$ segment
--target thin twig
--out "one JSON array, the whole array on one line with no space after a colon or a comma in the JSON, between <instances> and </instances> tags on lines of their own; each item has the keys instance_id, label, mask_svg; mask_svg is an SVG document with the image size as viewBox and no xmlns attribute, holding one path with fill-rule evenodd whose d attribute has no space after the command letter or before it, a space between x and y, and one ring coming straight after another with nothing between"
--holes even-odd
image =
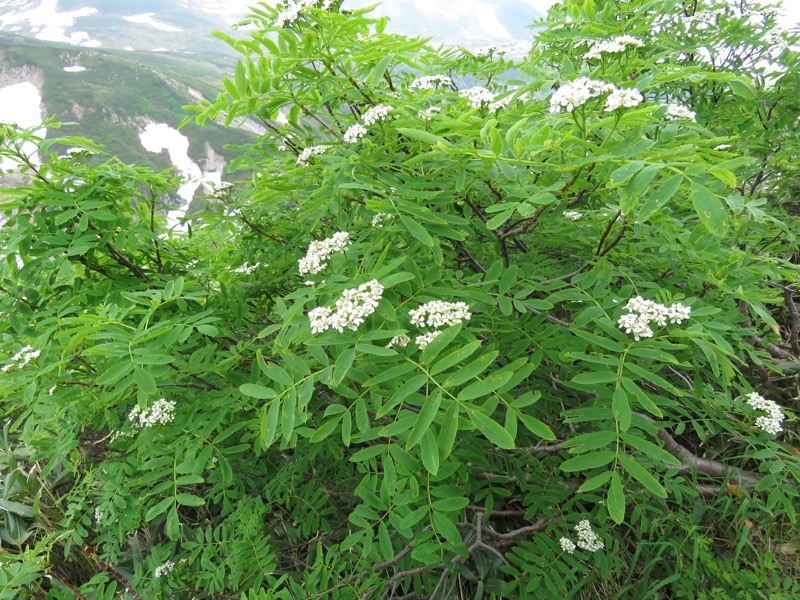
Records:
<instances>
[{"instance_id":1,"label":"thin twig","mask_svg":"<svg viewBox=\"0 0 800 600\"><path fill-rule=\"evenodd\" d=\"M250 221L244 213L245 212L240 211L240 216L243 222L247 225L253 230L261 235L266 237L274 241L283 245L288 245L287 241L281 238L272 235L267 232L255 224Z\"/></svg>"},{"instance_id":2,"label":"thin twig","mask_svg":"<svg viewBox=\"0 0 800 600\"><path fill-rule=\"evenodd\" d=\"M790 329L789 340L792 351L796 356L800 356L800 315L793 298L793 294L794 290L787 286L784 290L784 298L790 317Z\"/></svg>"}]
</instances>

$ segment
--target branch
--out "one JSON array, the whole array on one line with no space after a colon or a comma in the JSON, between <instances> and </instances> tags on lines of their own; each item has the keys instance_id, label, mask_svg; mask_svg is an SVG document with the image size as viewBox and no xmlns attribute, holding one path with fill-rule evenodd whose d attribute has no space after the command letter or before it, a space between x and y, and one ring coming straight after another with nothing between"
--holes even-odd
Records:
<instances>
[{"instance_id":1,"label":"branch","mask_svg":"<svg viewBox=\"0 0 800 600\"><path fill-rule=\"evenodd\" d=\"M145 281L150 284L152 281L139 267L135 265L109 242L105 244L112 257L116 262L130 270L136 277Z\"/></svg>"},{"instance_id":2,"label":"branch","mask_svg":"<svg viewBox=\"0 0 800 600\"><path fill-rule=\"evenodd\" d=\"M794 354L800 356L800 314L798 314L798 310L793 298L794 289L790 287L786 287L784 290L784 298L790 317L791 328L790 329L789 341Z\"/></svg>"},{"instance_id":3,"label":"branch","mask_svg":"<svg viewBox=\"0 0 800 600\"><path fill-rule=\"evenodd\" d=\"M484 529L484 532L497 541L499 546L503 546L511 544L518 538L544 529L561 517L551 517L553 518L541 519L530 525L505 533L500 533L490 529Z\"/></svg>"},{"instance_id":4,"label":"branch","mask_svg":"<svg viewBox=\"0 0 800 600\"><path fill-rule=\"evenodd\" d=\"M118 571L104 562L94 551L91 547L87 545L83 549L87 556L97 564L99 568L109 574L122 584L125 592L135 600L142 600L142 598L131 585L131 582Z\"/></svg>"},{"instance_id":5,"label":"branch","mask_svg":"<svg viewBox=\"0 0 800 600\"><path fill-rule=\"evenodd\" d=\"M250 221L246 216L243 211L240 211L240 215L243 222L256 232L280 244L287 245L288 243L285 239L279 238L268 233L264 230Z\"/></svg>"},{"instance_id":6,"label":"branch","mask_svg":"<svg viewBox=\"0 0 800 600\"><path fill-rule=\"evenodd\" d=\"M385 584L385 588L387 588L382 595L382 598L390 598L393 594L394 588L401 579L420 574L433 572L438 569L426 566L423 566L398 572ZM445 565L439 565L440 569Z\"/></svg>"},{"instance_id":7,"label":"branch","mask_svg":"<svg viewBox=\"0 0 800 600\"><path fill-rule=\"evenodd\" d=\"M680 460L682 466L713 477L731 478L739 485L753 485L762 479L763 475L724 464L718 461L699 457L677 442L673 436L663 427L659 427L656 434L664 443L664 449ZM636 412L635 414L652 423L657 421L648 415Z\"/></svg>"}]
</instances>

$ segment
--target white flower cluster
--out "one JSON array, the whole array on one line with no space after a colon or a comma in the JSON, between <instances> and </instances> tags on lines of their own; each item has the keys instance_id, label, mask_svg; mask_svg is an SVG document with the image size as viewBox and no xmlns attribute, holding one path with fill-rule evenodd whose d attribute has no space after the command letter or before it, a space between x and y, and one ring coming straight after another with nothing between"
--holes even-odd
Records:
<instances>
[{"instance_id":1,"label":"white flower cluster","mask_svg":"<svg viewBox=\"0 0 800 600\"><path fill-rule=\"evenodd\" d=\"M786 418L778 404L773 401L764 398L755 391L746 395L746 401L753 409L763 411L768 414L760 416L756 419L755 425L769 434L774 435L782 431L782 423Z\"/></svg>"},{"instance_id":2,"label":"white flower cluster","mask_svg":"<svg viewBox=\"0 0 800 600\"><path fill-rule=\"evenodd\" d=\"M416 79L408 86L412 89L417 89L422 90L433 89L436 85L440 85L443 87L450 87L453 83L451 77L444 75L432 75L430 76L424 76Z\"/></svg>"},{"instance_id":3,"label":"white flower cluster","mask_svg":"<svg viewBox=\"0 0 800 600\"><path fill-rule=\"evenodd\" d=\"M218 199L222 199L227 198L230 194L234 187L233 183L222 181L216 188L213 193L213 196Z\"/></svg>"},{"instance_id":4,"label":"white flower cluster","mask_svg":"<svg viewBox=\"0 0 800 600\"><path fill-rule=\"evenodd\" d=\"M330 238L322 240L314 241L310 244L305 257L298 261L298 266L300 275L311 274L316 274L322 271L327 265L327 260L335 253L340 253L345 251L349 244L349 233L345 232L338 232Z\"/></svg>"},{"instance_id":5,"label":"white flower cluster","mask_svg":"<svg viewBox=\"0 0 800 600\"><path fill-rule=\"evenodd\" d=\"M240 273L248 274L252 274L256 269L260 267L261 263L259 262L252 265L246 262L244 264L237 268L233 270L233 272Z\"/></svg>"},{"instance_id":6,"label":"white flower cluster","mask_svg":"<svg viewBox=\"0 0 800 600\"><path fill-rule=\"evenodd\" d=\"M486 88L482 86L476 86L460 91L459 95L465 98L469 101L471 107L475 108L479 108L494 101L495 95Z\"/></svg>"},{"instance_id":7,"label":"white flower cluster","mask_svg":"<svg viewBox=\"0 0 800 600\"><path fill-rule=\"evenodd\" d=\"M643 101L643 97L639 90L632 88L617 88L608 96L604 110L607 112L613 111L624 107L631 108L636 106Z\"/></svg>"},{"instance_id":8,"label":"white flower cluster","mask_svg":"<svg viewBox=\"0 0 800 600\"><path fill-rule=\"evenodd\" d=\"M562 213L562 215L565 219L570 219L568 220L576 221L582 218L583 214L579 212L575 211L566 211Z\"/></svg>"},{"instance_id":9,"label":"white flower cluster","mask_svg":"<svg viewBox=\"0 0 800 600\"><path fill-rule=\"evenodd\" d=\"M374 313L383 294L384 288L377 280L371 280L358 287L344 290L341 297L336 303L336 310L326 307L318 307L309 312L312 334L322 333L328 329L334 329L342 333L346 327L354 331L365 321L368 316Z\"/></svg>"},{"instance_id":10,"label":"white flower cluster","mask_svg":"<svg viewBox=\"0 0 800 600\"><path fill-rule=\"evenodd\" d=\"M317 0L289 0L284 10L280 12L276 20L276 26L281 27L292 24L298 17L301 11L307 7L317 5ZM332 0L324 0L320 7L324 10L328 10L331 4Z\"/></svg>"},{"instance_id":11,"label":"white flower cluster","mask_svg":"<svg viewBox=\"0 0 800 600\"><path fill-rule=\"evenodd\" d=\"M159 578L167 575L172 572L175 566L174 562L168 560L161 565L157 566L154 572L154 577Z\"/></svg>"},{"instance_id":12,"label":"white flower cluster","mask_svg":"<svg viewBox=\"0 0 800 600\"><path fill-rule=\"evenodd\" d=\"M369 108L363 115L363 121L366 126L369 126L387 119L389 112L394 108L390 105L379 104Z\"/></svg>"},{"instance_id":13,"label":"white flower cluster","mask_svg":"<svg viewBox=\"0 0 800 600\"><path fill-rule=\"evenodd\" d=\"M314 145L306 148L302 150L296 161L298 165L305 166L310 165L309 160L312 156L322 154L328 151L330 147L322 145Z\"/></svg>"},{"instance_id":14,"label":"white flower cluster","mask_svg":"<svg viewBox=\"0 0 800 600\"><path fill-rule=\"evenodd\" d=\"M691 308L681 303L673 303L669 307L638 296L629 300L625 307L630 313L621 316L618 321L618 326L629 334L633 334L635 341L645 338L651 338L654 334L649 324L653 322L660 326L664 326L668 323L679 324L690 317Z\"/></svg>"},{"instance_id":15,"label":"white flower cluster","mask_svg":"<svg viewBox=\"0 0 800 600\"><path fill-rule=\"evenodd\" d=\"M38 357L42 351L38 350L33 350L30 345L26 345L10 359L9 363L2 367L0 371L7 372L14 368L23 368L33 359Z\"/></svg>"},{"instance_id":16,"label":"white flower cluster","mask_svg":"<svg viewBox=\"0 0 800 600\"><path fill-rule=\"evenodd\" d=\"M371 223L373 227L382 228L386 222L394 218L393 214L381 212L376 214L372 218Z\"/></svg>"},{"instance_id":17,"label":"white flower cluster","mask_svg":"<svg viewBox=\"0 0 800 600\"><path fill-rule=\"evenodd\" d=\"M696 121L696 113L683 106L675 104L667 104L667 110L665 114L665 117L670 120L687 120Z\"/></svg>"},{"instance_id":18,"label":"white flower cluster","mask_svg":"<svg viewBox=\"0 0 800 600\"><path fill-rule=\"evenodd\" d=\"M428 121L432 119L433 115L441 112L441 107L437 106L434 106L418 111L418 117L424 121Z\"/></svg>"},{"instance_id":19,"label":"white flower cluster","mask_svg":"<svg viewBox=\"0 0 800 600\"><path fill-rule=\"evenodd\" d=\"M576 544L569 539L565 537L560 537L559 543L563 551L569 554L573 554L576 548Z\"/></svg>"},{"instance_id":20,"label":"white flower cluster","mask_svg":"<svg viewBox=\"0 0 800 600\"><path fill-rule=\"evenodd\" d=\"M584 56L585 59L600 59L603 53L619 53L623 52L630 46L639 47L643 47L644 43L638 39L628 35L624 35L609 39L600 41L596 41L592 43L590 49Z\"/></svg>"},{"instance_id":21,"label":"white flower cluster","mask_svg":"<svg viewBox=\"0 0 800 600\"><path fill-rule=\"evenodd\" d=\"M94 514L94 520L98 523L102 522L105 516L103 512L100 507L95 507Z\"/></svg>"},{"instance_id":22,"label":"white flower cluster","mask_svg":"<svg viewBox=\"0 0 800 600\"><path fill-rule=\"evenodd\" d=\"M130 431L115 430L110 433L109 442L112 443L121 438L129 438L134 436L136 432Z\"/></svg>"},{"instance_id":23,"label":"white flower cluster","mask_svg":"<svg viewBox=\"0 0 800 600\"><path fill-rule=\"evenodd\" d=\"M724 16L724 12L718 9L713 11L707 10L699 11L692 15L683 17L682 22L688 31L694 24L700 29L705 29L716 24L717 18Z\"/></svg>"},{"instance_id":24,"label":"white flower cluster","mask_svg":"<svg viewBox=\"0 0 800 600\"><path fill-rule=\"evenodd\" d=\"M369 132L364 126L359 123L356 123L349 127L343 136L343 141L350 144L358 142L361 139Z\"/></svg>"},{"instance_id":25,"label":"white flower cluster","mask_svg":"<svg viewBox=\"0 0 800 600\"><path fill-rule=\"evenodd\" d=\"M434 339L442 333L441 330L435 330L422 335L416 337L415 342L422 351L433 339Z\"/></svg>"},{"instance_id":26,"label":"white flower cluster","mask_svg":"<svg viewBox=\"0 0 800 600\"><path fill-rule=\"evenodd\" d=\"M574 529L578 536L577 547L592 552L599 550L604 548L604 543L593 530L588 520L582 519Z\"/></svg>"},{"instance_id":27,"label":"white flower cluster","mask_svg":"<svg viewBox=\"0 0 800 600\"><path fill-rule=\"evenodd\" d=\"M504 97L494 101L490 103L488 108L490 112L496 112L501 109L506 107L512 100L513 94L509 94Z\"/></svg>"},{"instance_id":28,"label":"white flower cluster","mask_svg":"<svg viewBox=\"0 0 800 600\"><path fill-rule=\"evenodd\" d=\"M469 311L469 306L463 302L452 303L443 301L435 300L427 303L414 310L410 310L411 323L416 326L423 327L427 326L436 328L444 326L456 325L470 319L472 314Z\"/></svg>"},{"instance_id":29,"label":"white flower cluster","mask_svg":"<svg viewBox=\"0 0 800 600\"><path fill-rule=\"evenodd\" d=\"M137 405L129 412L128 419L134 422L134 425L140 427L151 427L157 424L166 424L174 420L176 403L173 401L168 401L162 398L158 400L149 408L143 408Z\"/></svg>"},{"instance_id":30,"label":"white flower cluster","mask_svg":"<svg viewBox=\"0 0 800 600\"><path fill-rule=\"evenodd\" d=\"M403 347L407 347L410 342L409 336L405 335L399 335L393 337L386 347L388 348L392 348L396 346Z\"/></svg>"},{"instance_id":31,"label":"white flower cluster","mask_svg":"<svg viewBox=\"0 0 800 600\"><path fill-rule=\"evenodd\" d=\"M512 93L496 101L499 94L494 93L482 86L475 86L461 91L460 90L459 95L467 99L471 107L476 108L487 107L490 112L495 112L505 107L511 102Z\"/></svg>"},{"instance_id":32,"label":"white flower cluster","mask_svg":"<svg viewBox=\"0 0 800 600\"><path fill-rule=\"evenodd\" d=\"M436 300L422 305L418 308L409 312L412 324L419 327L433 327L438 329L418 336L415 340L420 349L424 349L431 341L441 333L440 327L459 324L471 318L468 305L462 301L454 303Z\"/></svg>"},{"instance_id":33,"label":"white flower cluster","mask_svg":"<svg viewBox=\"0 0 800 600\"><path fill-rule=\"evenodd\" d=\"M550 102L550 112L560 112L562 108L566 108L567 112L572 112L573 108L583 105L592 98L598 97L605 93L612 92L616 89L614 85L606 82L590 79L586 77L582 77L573 81L565 83L559 87L551 97Z\"/></svg>"}]
</instances>

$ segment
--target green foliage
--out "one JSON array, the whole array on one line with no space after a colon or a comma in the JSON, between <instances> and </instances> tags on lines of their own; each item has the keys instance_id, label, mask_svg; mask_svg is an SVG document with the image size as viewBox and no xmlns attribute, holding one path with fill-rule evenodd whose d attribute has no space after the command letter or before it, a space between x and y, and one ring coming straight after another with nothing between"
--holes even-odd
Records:
<instances>
[{"instance_id":1,"label":"green foliage","mask_svg":"<svg viewBox=\"0 0 800 600\"><path fill-rule=\"evenodd\" d=\"M4 128L5 150L36 176L29 187L4 192L1 330L6 368L0 383L7 428L2 480L10 481L1 530L20 576L5 587L33 596L138 594L144 598L546 598L791 598L797 594L797 430L794 418L798 362L796 194L797 53L789 49L797 37L776 31L769 8L701 2L587 2L558 4L541 25L532 52L522 60L440 47L386 32L388 24L365 11L305 7L294 21L276 25L282 7L253 9L251 38L240 42L218 33L244 56L217 99L193 108L196 122L252 116L269 123L267 135L242 149L235 166L254 177L218 194L185 235L168 234L159 209L174 180L112 159L51 156L52 144L85 145L81 140L36 140L47 161L37 167L14 149L31 133ZM552 111L549 106L581 75L615 86ZM764 432L764 411L752 408L754 389L781 407L781 431ZM627 34L643 41L592 59L583 40L599 41ZM634 308L655 303L671 316L625 333ZM644 98L608 108L609 96L634 87ZM664 104L680 104L698 117L670 120ZM468 98L458 90L475 83L495 95ZM411 85L421 75L448 75L436 85ZM435 301L448 303L437 321ZM38 572L52 576L46 592Z\"/></svg>"}]
</instances>

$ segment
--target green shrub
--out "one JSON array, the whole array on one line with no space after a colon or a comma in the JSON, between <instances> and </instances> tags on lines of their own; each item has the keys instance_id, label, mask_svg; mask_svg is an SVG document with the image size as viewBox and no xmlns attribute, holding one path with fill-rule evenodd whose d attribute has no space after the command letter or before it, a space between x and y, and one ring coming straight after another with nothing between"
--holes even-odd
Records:
<instances>
[{"instance_id":1,"label":"green shrub","mask_svg":"<svg viewBox=\"0 0 800 600\"><path fill-rule=\"evenodd\" d=\"M23 570L1 575L0 598L86 595L155 598L789 598L797 596L797 436L794 418L800 326L796 305L797 69L796 36L776 30L772 10L757 4L567 1L550 11L527 58L433 47L422 40L386 33L387 22L361 10L305 6L294 17L285 7L253 9L250 40L226 39L243 57L217 100L195 107L195 121L253 116L268 124L268 134L242 150L234 165L255 175L218 194L185 235L167 232L158 204L175 182L113 160L54 157L31 169L34 182L3 200L2 331L6 369L0 383L8 420L3 481L24 476L25 486L5 485L1 557ZM27 134L6 128L7 141Z\"/></svg>"}]
</instances>

